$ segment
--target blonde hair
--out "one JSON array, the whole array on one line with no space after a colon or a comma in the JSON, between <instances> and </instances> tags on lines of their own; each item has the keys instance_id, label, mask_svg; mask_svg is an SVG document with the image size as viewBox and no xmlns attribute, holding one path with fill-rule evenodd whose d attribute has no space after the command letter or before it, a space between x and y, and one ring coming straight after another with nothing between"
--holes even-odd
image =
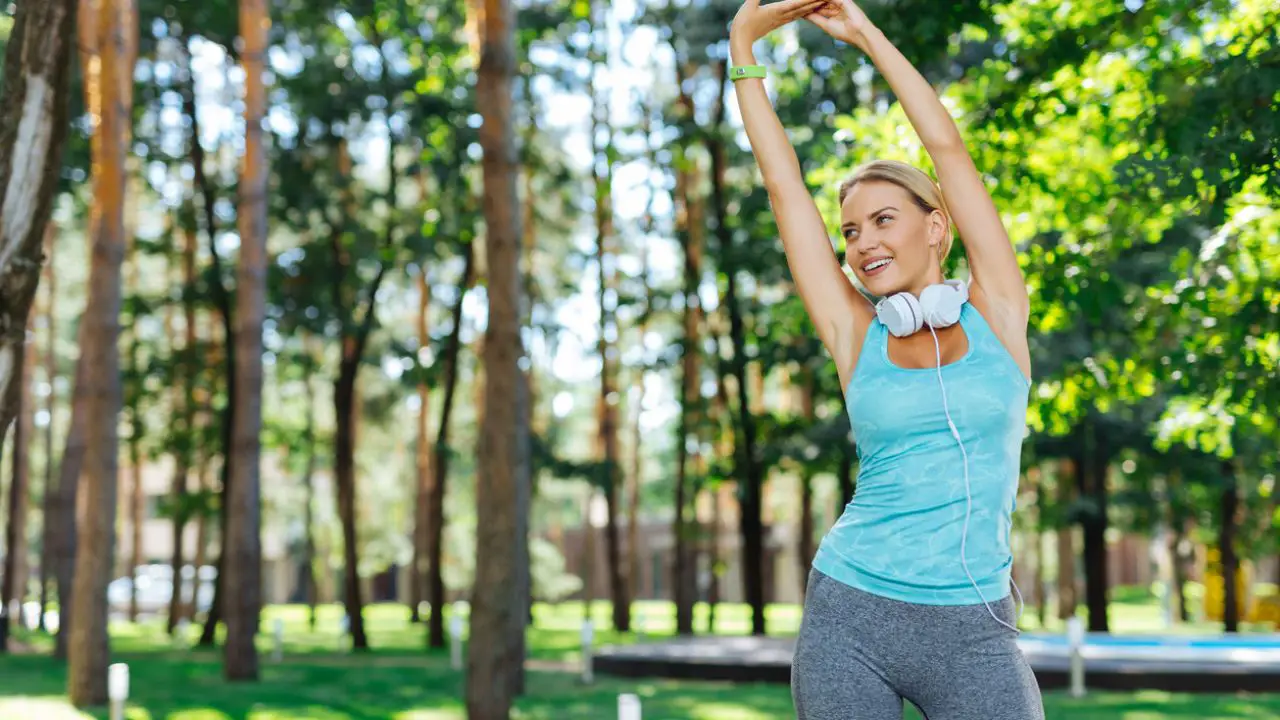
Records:
<instances>
[{"instance_id":1,"label":"blonde hair","mask_svg":"<svg viewBox=\"0 0 1280 720\"><path fill-rule=\"evenodd\" d=\"M942 241L939 247L939 261L944 261L949 254L953 244L952 221L940 188L936 182L921 170L906 163L894 160L875 160L859 167L839 186L839 202L842 207L848 195L860 182L882 181L896 185L904 189L912 198L917 207L927 214L937 209L943 214L946 224Z\"/></svg>"}]
</instances>

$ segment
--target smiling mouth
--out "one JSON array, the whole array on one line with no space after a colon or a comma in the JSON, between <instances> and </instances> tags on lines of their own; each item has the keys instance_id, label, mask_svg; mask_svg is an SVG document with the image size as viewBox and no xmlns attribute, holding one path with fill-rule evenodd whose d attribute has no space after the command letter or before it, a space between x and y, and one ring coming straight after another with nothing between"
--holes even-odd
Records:
<instances>
[{"instance_id":1,"label":"smiling mouth","mask_svg":"<svg viewBox=\"0 0 1280 720\"><path fill-rule=\"evenodd\" d=\"M864 274L868 276L873 276L882 272L891 264L892 258L881 258L865 264L862 268Z\"/></svg>"}]
</instances>

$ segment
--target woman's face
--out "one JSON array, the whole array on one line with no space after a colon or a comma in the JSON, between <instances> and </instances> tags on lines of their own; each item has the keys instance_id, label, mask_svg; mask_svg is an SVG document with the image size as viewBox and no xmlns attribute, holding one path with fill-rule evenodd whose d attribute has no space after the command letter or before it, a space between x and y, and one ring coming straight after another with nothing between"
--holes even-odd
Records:
<instances>
[{"instance_id":1,"label":"woman's face","mask_svg":"<svg viewBox=\"0 0 1280 720\"><path fill-rule=\"evenodd\" d=\"M919 208L908 191L895 184L881 181L863 181L854 186L846 197L841 209L841 232L847 243L846 261L867 291L881 298L906 290L917 295L929 284L942 281L938 250L945 228L942 214L937 211L926 213Z\"/></svg>"}]
</instances>

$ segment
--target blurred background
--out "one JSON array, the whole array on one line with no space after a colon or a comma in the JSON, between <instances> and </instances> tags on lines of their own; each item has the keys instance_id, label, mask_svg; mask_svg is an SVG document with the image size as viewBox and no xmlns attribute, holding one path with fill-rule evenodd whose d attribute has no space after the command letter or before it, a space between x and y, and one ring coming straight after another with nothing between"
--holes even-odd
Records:
<instances>
[{"instance_id":1,"label":"blurred background","mask_svg":"<svg viewBox=\"0 0 1280 720\"><path fill-rule=\"evenodd\" d=\"M105 717L107 662L133 667L129 718L464 718L463 672L450 663L448 617L469 617L477 593L507 592L530 623L508 662L528 668L512 718L614 718L618 692L640 692L652 718L794 718L786 685L578 677L583 617L593 614L596 644L626 645L674 636L795 635L813 550L856 490L858 462L836 374L797 297L725 71L733 1L471 0L23 0L0 3L0 43L6 44L0 162L7 175L0 254L0 427L4 429L1 718ZM1067 617L1112 636L1273 637L1280 619L1280 515L1275 490L1280 431L1280 10L1268 0L872 0L860 6L935 86L966 139L1017 249L1031 295L1034 379L1012 542L1027 631L1062 634ZM768 85L842 258L835 188L862 161L891 157L933 170L901 107L867 58L800 21L756 46ZM521 325L517 424L497 436L527 455L526 492L486 495L478 477L486 382L486 330L497 312ZM1277 717L1278 695L1137 690L1076 696L1045 690L1049 718ZM477 522L483 508L507 508L528 526L504 558L528 584L477 586ZM519 304L490 304L497 249L518 271ZM507 38L515 53L505 85L487 86L479 61ZM517 163L486 170L481 127L497 124ZM253 611L237 652L220 623L237 597ZM65 77L33 55L45 42L61 48ZM63 93L65 107L37 117L40 88ZM45 174L15 169L47 149ZM270 665L279 620L284 659ZM968 274L958 251L947 272ZM500 175L515 196L491 190Z\"/></svg>"}]
</instances>

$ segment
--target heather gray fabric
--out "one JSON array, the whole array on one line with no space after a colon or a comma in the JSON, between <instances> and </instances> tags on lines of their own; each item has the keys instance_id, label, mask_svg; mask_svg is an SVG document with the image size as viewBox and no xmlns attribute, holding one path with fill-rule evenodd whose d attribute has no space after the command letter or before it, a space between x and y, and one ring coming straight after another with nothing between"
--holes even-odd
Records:
<instances>
[{"instance_id":1,"label":"heather gray fabric","mask_svg":"<svg viewBox=\"0 0 1280 720\"><path fill-rule=\"evenodd\" d=\"M809 575L805 606L792 669L792 694L799 720L902 720L904 698L920 709L928 720L1041 720L1045 717L1039 687L1016 642L1016 633L994 621L984 605L924 605L904 602L860 591L814 570ZM1008 595L990 606L1001 619L1014 625L1016 606Z\"/></svg>"}]
</instances>

